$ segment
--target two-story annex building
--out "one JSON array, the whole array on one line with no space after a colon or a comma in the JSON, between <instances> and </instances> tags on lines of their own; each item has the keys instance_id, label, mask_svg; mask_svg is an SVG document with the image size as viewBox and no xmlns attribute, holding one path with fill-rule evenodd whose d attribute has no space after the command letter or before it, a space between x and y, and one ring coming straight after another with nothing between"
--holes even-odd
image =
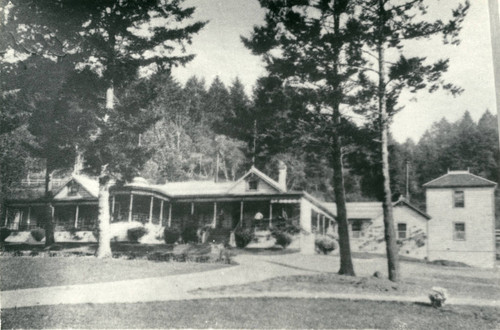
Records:
<instances>
[{"instance_id":1,"label":"two-story annex building","mask_svg":"<svg viewBox=\"0 0 500 330\"><path fill-rule=\"evenodd\" d=\"M459 261L469 265L492 268L495 264L495 215L494 192L496 183L470 173L469 171L449 171L448 173L425 184L427 213L433 218L428 222L428 259L432 261L441 259Z\"/></svg>"}]
</instances>

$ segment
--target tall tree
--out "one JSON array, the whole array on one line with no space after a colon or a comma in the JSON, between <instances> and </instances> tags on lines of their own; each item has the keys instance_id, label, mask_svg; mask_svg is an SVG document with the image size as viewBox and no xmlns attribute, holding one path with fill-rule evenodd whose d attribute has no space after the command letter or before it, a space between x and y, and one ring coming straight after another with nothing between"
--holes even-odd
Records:
<instances>
[{"instance_id":1,"label":"tall tree","mask_svg":"<svg viewBox=\"0 0 500 330\"><path fill-rule=\"evenodd\" d=\"M294 0L262 1L260 5L266 9L265 26L255 27L250 38L243 38L244 44L256 54L263 55L269 75L280 79L305 95L310 112L316 117L314 124L326 139L322 144L326 142L333 167L333 180L337 210L341 262L339 274L354 275L350 249L345 196L343 169L343 156L342 125L348 120L342 115L341 106L356 100L345 97L355 88L353 81L358 66L364 65L357 32L358 28L357 22L352 19L354 12L349 0L324 0L318 1Z\"/></svg>"},{"instance_id":2,"label":"tall tree","mask_svg":"<svg viewBox=\"0 0 500 330\"><path fill-rule=\"evenodd\" d=\"M413 93L423 89L428 89L431 93L441 87L456 95L462 90L452 84L448 84L443 81L442 74L448 70L448 60L440 60L427 65L425 57L412 57L408 58L403 55L405 42L409 40L426 39L436 35L442 35L444 43L459 44L458 34L470 3L461 4L452 11L452 16L448 22L443 22L440 18L428 22L426 15L429 1L421 0L391 1L387 0L358 1L361 9L359 18L363 28L369 52L374 60L375 74L372 81L364 81L368 91L368 97L373 96L378 114L377 119L378 130L380 134L383 183L383 202L386 245L389 275L389 280L398 281L400 275L392 207L392 194L390 184L388 140L388 131L390 120L390 116L398 110L400 93L406 89ZM400 56L395 62L391 62L387 59L392 49Z\"/></svg>"},{"instance_id":3,"label":"tall tree","mask_svg":"<svg viewBox=\"0 0 500 330\"><path fill-rule=\"evenodd\" d=\"M124 124L123 118L133 119L134 115L126 110L124 104L118 104L119 110L115 110L115 89L119 95L121 90L139 75L146 75L156 71L169 71L172 67L186 63L192 59L194 55L184 53L185 45L191 42L192 36L204 26L206 22L196 22L186 23L186 19L190 18L194 11L193 7L184 8L181 1L165 1L149 0L140 2L123 0L97 0L78 2L67 0L44 0L26 4L21 1L14 1L12 9L18 12L12 17L30 21L33 30L44 31L48 35L54 35L61 46L62 52L68 49L83 56L77 69L88 68L95 72L106 87L96 93L106 94L106 107L97 108L94 114L96 129L87 159L92 159L91 165L93 172L99 175L99 243L96 255L100 257L111 257L109 237L107 230L109 223L109 213L108 196L111 177L121 171L131 172L125 168L125 163L135 168L140 162L139 158L122 163L124 157L115 157L121 153L112 151L120 146L111 134L116 133L117 123ZM139 103L129 105L130 111L139 114L144 107ZM34 47L45 48L47 43L43 37ZM133 126L133 133L138 134L139 128ZM53 55L65 56L64 52Z\"/></svg>"}]
</instances>

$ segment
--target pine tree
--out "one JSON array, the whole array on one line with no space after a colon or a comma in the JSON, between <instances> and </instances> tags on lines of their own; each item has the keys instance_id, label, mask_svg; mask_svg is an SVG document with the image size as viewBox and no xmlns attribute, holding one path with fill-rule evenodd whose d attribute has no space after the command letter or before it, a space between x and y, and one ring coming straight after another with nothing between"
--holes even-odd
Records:
<instances>
[{"instance_id":1,"label":"pine tree","mask_svg":"<svg viewBox=\"0 0 500 330\"><path fill-rule=\"evenodd\" d=\"M470 3L461 4L452 11L452 16L447 24L439 19L430 22L424 17L428 8L426 0L417 0L396 1L388 0L375 0L363 1L359 0L358 4L361 8L359 19L365 40L372 58L375 58L374 69L363 70L366 91L361 92L368 98L372 97L378 114L377 119L378 130L380 134L383 183L383 196L384 222L389 275L389 279L393 281L399 281L399 267L392 209L392 196L390 182L388 141L388 129L391 115L400 110L398 101L402 91L407 90L414 93L422 89L428 89L431 93L440 88L447 90L454 94L461 92L459 87L443 82L442 73L448 70L448 60L439 60L431 64L427 64L424 57L415 57L407 58L401 53L404 49L404 41L429 38L435 35L442 35L444 43L457 44L460 29ZM399 58L395 63L388 62L387 58L389 50L397 50L400 54ZM370 81L369 71L375 73Z\"/></svg>"},{"instance_id":2,"label":"pine tree","mask_svg":"<svg viewBox=\"0 0 500 330\"><path fill-rule=\"evenodd\" d=\"M277 79L288 86L293 86L296 93L303 95L303 101L307 106L310 126L304 132L315 132L315 134L303 134L309 143L315 140L318 145L327 145L333 168L333 180L337 212L341 261L339 274L354 275L350 250L345 195L343 168L343 127L348 119L342 115L341 106L357 101L347 97L356 87L352 82L359 66L364 64L361 47L359 43L357 22L352 19L354 12L349 0L296 1L282 0L269 2L262 0L260 5L266 9L265 25L254 28L251 38L243 38L244 44L255 53L264 57L269 76Z\"/></svg>"},{"instance_id":3,"label":"pine tree","mask_svg":"<svg viewBox=\"0 0 500 330\"><path fill-rule=\"evenodd\" d=\"M24 22L28 27L24 31L14 28L8 32L13 32L15 39L19 35L51 35L60 49L51 52L55 56L64 56L70 53L76 53L83 57L76 69L90 68L106 86L101 90L95 90L96 94L106 95L106 107L96 108L92 118L96 128L93 135L93 142L89 147L89 154L84 157L92 162L88 163L94 173L99 175L99 243L96 255L100 257L111 257L111 252L108 232L109 222L109 207L108 202L109 188L112 176L123 173L125 178L134 170L126 168L126 164L136 169L141 164L140 153L130 161L120 156L128 153L116 150L120 145L113 135L118 133L116 128L127 128L124 118L131 120L132 135L126 138L132 144L133 136L148 128L143 125L134 126L143 120L134 120L135 116L141 117L144 105L137 98L134 103L125 107L116 96L131 93L130 89L123 94L119 90L126 90L127 85L139 75L146 75L152 72L169 71L175 66L185 64L195 56L183 52L185 45L191 42L192 36L205 26L205 22L184 23L193 15L194 7L183 8L180 1L165 1L149 0L140 2L123 0L98 0L79 2L68 0L42 0L26 4L21 1L14 1L11 10L16 14L11 16L15 23ZM43 37L39 42L31 43L27 51L52 48ZM15 42L11 47L18 47L25 46ZM124 147L127 152L135 148L129 146ZM21 38L29 41L36 38ZM146 82L139 82L138 88ZM147 93L143 89L137 93Z\"/></svg>"}]
</instances>

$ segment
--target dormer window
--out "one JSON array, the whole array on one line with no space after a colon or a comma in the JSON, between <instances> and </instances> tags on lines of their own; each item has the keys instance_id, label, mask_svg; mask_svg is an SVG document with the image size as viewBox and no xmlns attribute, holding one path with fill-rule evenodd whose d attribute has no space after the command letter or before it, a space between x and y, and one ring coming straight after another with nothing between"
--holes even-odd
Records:
<instances>
[{"instance_id":1,"label":"dormer window","mask_svg":"<svg viewBox=\"0 0 500 330\"><path fill-rule=\"evenodd\" d=\"M69 185L68 194L70 196L74 196L78 194L79 190L79 186L76 182L72 181Z\"/></svg>"},{"instance_id":2,"label":"dormer window","mask_svg":"<svg viewBox=\"0 0 500 330\"><path fill-rule=\"evenodd\" d=\"M255 178L254 178L248 181L248 190L254 191L258 190L258 180Z\"/></svg>"},{"instance_id":3,"label":"dormer window","mask_svg":"<svg viewBox=\"0 0 500 330\"><path fill-rule=\"evenodd\" d=\"M454 207L457 208L463 208L465 207L464 192L465 191L454 191L453 194L453 199Z\"/></svg>"}]
</instances>

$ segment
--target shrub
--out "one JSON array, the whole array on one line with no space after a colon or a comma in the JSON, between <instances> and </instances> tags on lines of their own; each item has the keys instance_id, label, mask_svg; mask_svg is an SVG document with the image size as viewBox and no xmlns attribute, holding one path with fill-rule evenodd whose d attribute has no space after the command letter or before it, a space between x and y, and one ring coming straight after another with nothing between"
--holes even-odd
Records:
<instances>
[{"instance_id":1,"label":"shrub","mask_svg":"<svg viewBox=\"0 0 500 330\"><path fill-rule=\"evenodd\" d=\"M129 241L131 242L135 242L135 243L139 241L139 239L148 233L148 230L144 227L135 227L127 230L127 236Z\"/></svg>"},{"instance_id":2,"label":"shrub","mask_svg":"<svg viewBox=\"0 0 500 330\"><path fill-rule=\"evenodd\" d=\"M328 254L329 252L334 251L337 247L338 246L336 241L332 238L327 236L320 236L316 238L315 242L315 246L317 251L324 254Z\"/></svg>"},{"instance_id":3,"label":"shrub","mask_svg":"<svg viewBox=\"0 0 500 330\"><path fill-rule=\"evenodd\" d=\"M249 229L245 229L239 228L235 231L235 238L236 246L240 248L243 248L247 246L254 238L254 234L253 230Z\"/></svg>"},{"instance_id":4,"label":"shrub","mask_svg":"<svg viewBox=\"0 0 500 330\"><path fill-rule=\"evenodd\" d=\"M38 228L31 230L31 236L38 242L42 241L45 237L45 230L41 228Z\"/></svg>"},{"instance_id":5,"label":"shrub","mask_svg":"<svg viewBox=\"0 0 500 330\"><path fill-rule=\"evenodd\" d=\"M173 254L171 253L166 253L157 251L157 252L152 253L147 255L147 259L151 261L166 262L170 261L170 260L173 256Z\"/></svg>"},{"instance_id":6,"label":"shrub","mask_svg":"<svg viewBox=\"0 0 500 330\"><path fill-rule=\"evenodd\" d=\"M99 231L98 226L96 226L92 229L92 233L94 237L98 242L99 240Z\"/></svg>"},{"instance_id":7,"label":"shrub","mask_svg":"<svg viewBox=\"0 0 500 330\"><path fill-rule=\"evenodd\" d=\"M291 243L292 241L292 237L289 233L281 231L273 231L272 235L276 240L276 244L282 246L283 248L287 248Z\"/></svg>"},{"instance_id":8,"label":"shrub","mask_svg":"<svg viewBox=\"0 0 500 330\"><path fill-rule=\"evenodd\" d=\"M225 248L220 250L219 255L217 261L226 264L231 264L232 262L232 258L234 255L229 249L225 249Z\"/></svg>"},{"instance_id":9,"label":"shrub","mask_svg":"<svg viewBox=\"0 0 500 330\"><path fill-rule=\"evenodd\" d=\"M4 242L6 238L10 235L12 231L10 229L3 227L1 228L0 229L0 242Z\"/></svg>"},{"instance_id":10,"label":"shrub","mask_svg":"<svg viewBox=\"0 0 500 330\"><path fill-rule=\"evenodd\" d=\"M439 287L433 287L429 297L431 301L431 305L436 308L438 308L444 306L445 302L448 298L448 294L446 289Z\"/></svg>"},{"instance_id":11,"label":"shrub","mask_svg":"<svg viewBox=\"0 0 500 330\"><path fill-rule=\"evenodd\" d=\"M192 243L196 243L198 242L197 227L193 226L188 226L184 228L181 234L182 239L185 243L194 242Z\"/></svg>"},{"instance_id":12,"label":"shrub","mask_svg":"<svg viewBox=\"0 0 500 330\"><path fill-rule=\"evenodd\" d=\"M176 228L169 227L165 227L164 232L164 239L166 244L173 244L178 241L178 240L180 236L180 231Z\"/></svg>"}]
</instances>

